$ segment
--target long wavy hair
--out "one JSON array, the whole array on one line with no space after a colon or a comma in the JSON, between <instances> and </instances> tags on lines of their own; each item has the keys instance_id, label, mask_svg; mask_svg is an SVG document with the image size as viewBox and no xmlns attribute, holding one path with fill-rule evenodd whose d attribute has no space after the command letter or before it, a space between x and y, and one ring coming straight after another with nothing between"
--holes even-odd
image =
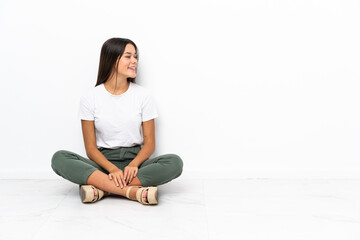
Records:
<instances>
[{"instance_id":1,"label":"long wavy hair","mask_svg":"<svg viewBox=\"0 0 360 240\"><path fill-rule=\"evenodd\" d=\"M117 73L118 66L117 59L123 55L125 48L127 44L132 44L136 51L138 58L139 56L137 47L135 43L129 39L123 38L111 38L106 41L103 45L101 49L99 67L97 81L95 87L101 84L106 82L110 77L114 70ZM135 78L127 78L127 81L135 83Z\"/></svg>"}]
</instances>

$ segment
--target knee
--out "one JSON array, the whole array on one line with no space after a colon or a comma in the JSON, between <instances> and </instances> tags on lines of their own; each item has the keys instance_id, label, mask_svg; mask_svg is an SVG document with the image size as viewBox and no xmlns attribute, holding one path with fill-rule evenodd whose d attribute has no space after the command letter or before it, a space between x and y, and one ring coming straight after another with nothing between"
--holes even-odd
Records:
<instances>
[{"instance_id":1,"label":"knee","mask_svg":"<svg viewBox=\"0 0 360 240\"><path fill-rule=\"evenodd\" d=\"M52 157L51 162L51 166L54 171L57 172L57 171L61 166L64 158L67 152L66 150L60 150L56 152L55 152Z\"/></svg>"},{"instance_id":2,"label":"knee","mask_svg":"<svg viewBox=\"0 0 360 240\"><path fill-rule=\"evenodd\" d=\"M182 160L178 155L174 154L168 154L168 156L171 162L172 167L173 165L172 169L177 176L181 175L181 174L183 170L183 162Z\"/></svg>"}]
</instances>

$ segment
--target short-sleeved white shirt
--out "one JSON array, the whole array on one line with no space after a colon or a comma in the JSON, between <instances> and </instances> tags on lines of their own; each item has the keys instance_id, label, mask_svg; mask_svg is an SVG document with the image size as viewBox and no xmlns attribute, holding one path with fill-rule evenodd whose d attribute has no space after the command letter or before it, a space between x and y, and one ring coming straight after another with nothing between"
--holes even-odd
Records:
<instances>
[{"instance_id":1,"label":"short-sleeved white shirt","mask_svg":"<svg viewBox=\"0 0 360 240\"><path fill-rule=\"evenodd\" d=\"M80 119L94 121L97 147L101 147L114 149L120 147L130 147L143 144L142 127L142 122L144 122L158 117L156 105L154 100L147 90L141 86L131 82L130 83L128 90L120 95L114 95L106 90L104 84L101 84L85 92L81 97L79 107L78 116Z\"/></svg>"}]
</instances>

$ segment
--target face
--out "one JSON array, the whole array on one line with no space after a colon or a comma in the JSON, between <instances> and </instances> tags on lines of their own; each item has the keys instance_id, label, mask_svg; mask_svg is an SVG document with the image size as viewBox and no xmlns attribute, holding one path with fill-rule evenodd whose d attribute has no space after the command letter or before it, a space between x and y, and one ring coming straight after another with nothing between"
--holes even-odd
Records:
<instances>
[{"instance_id":1,"label":"face","mask_svg":"<svg viewBox=\"0 0 360 240\"><path fill-rule=\"evenodd\" d=\"M137 65L138 63L137 58L137 54L135 48L132 44L127 44L125 48L124 52L120 59L118 61L118 74L123 76L126 78L135 78L136 76Z\"/></svg>"}]
</instances>

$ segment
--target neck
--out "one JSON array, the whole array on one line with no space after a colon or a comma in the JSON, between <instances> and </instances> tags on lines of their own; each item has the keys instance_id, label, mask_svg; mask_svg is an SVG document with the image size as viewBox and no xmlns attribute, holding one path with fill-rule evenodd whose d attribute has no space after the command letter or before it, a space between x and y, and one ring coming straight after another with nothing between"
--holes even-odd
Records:
<instances>
[{"instance_id":1,"label":"neck","mask_svg":"<svg viewBox=\"0 0 360 240\"><path fill-rule=\"evenodd\" d=\"M115 94L115 95L124 93L128 88L129 87L129 83L127 80L127 78L119 75L116 78L116 76L114 73L104 84L104 85L107 89L109 91L113 94Z\"/></svg>"}]
</instances>

